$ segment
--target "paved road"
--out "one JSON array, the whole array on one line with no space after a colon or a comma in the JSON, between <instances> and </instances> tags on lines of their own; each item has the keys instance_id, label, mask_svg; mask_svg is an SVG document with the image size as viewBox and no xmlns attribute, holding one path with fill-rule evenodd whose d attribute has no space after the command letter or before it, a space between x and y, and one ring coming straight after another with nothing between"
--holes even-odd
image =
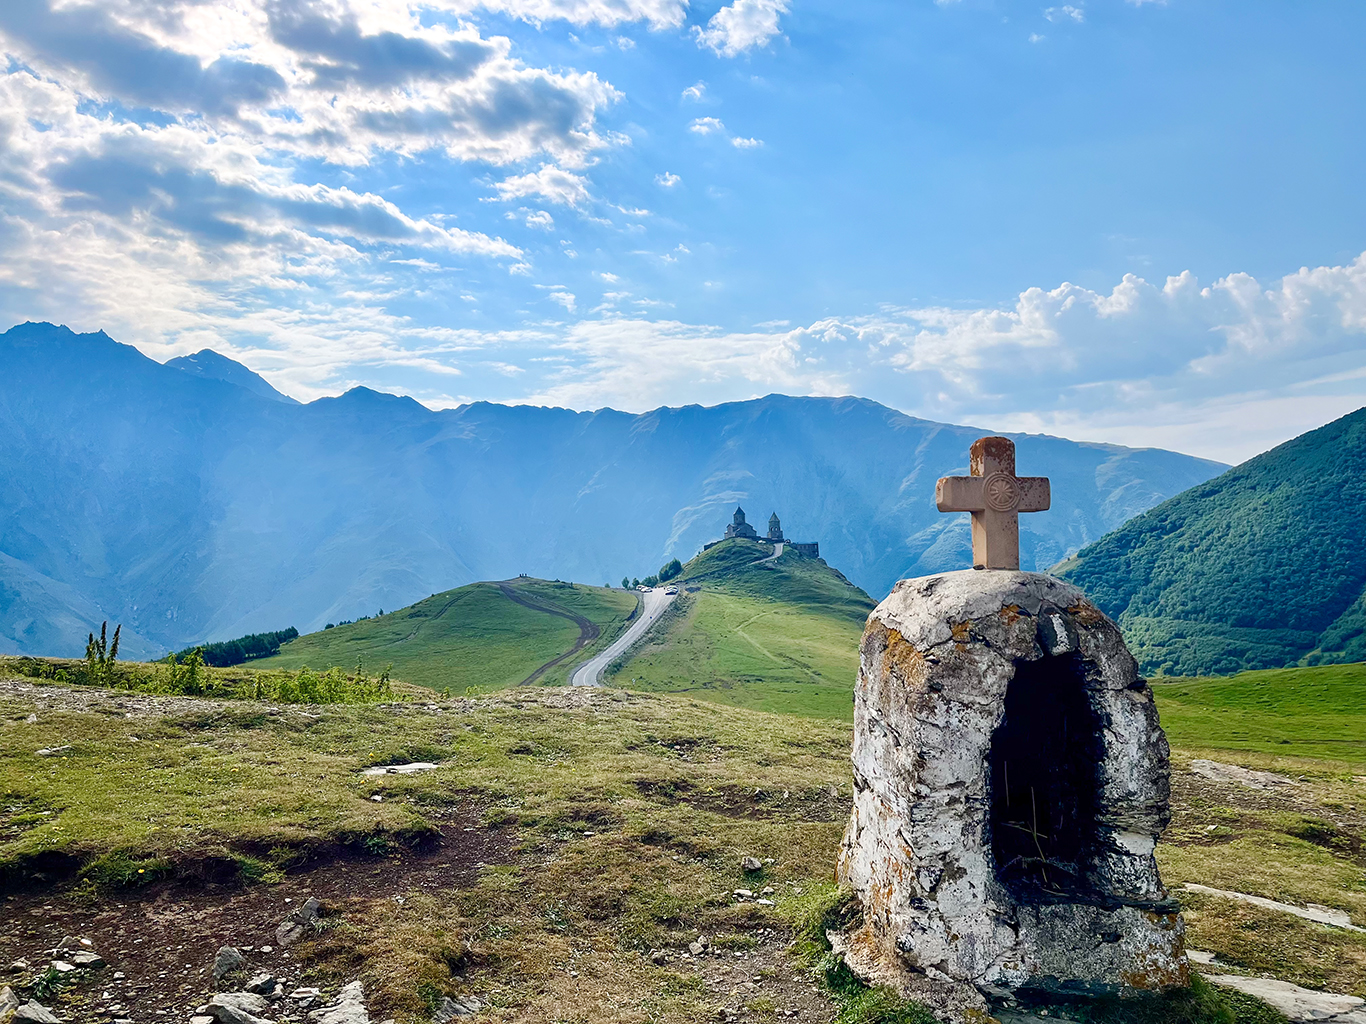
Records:
<instances>
[{"instance_id":1,"label":"paved road","mask_svg":"<svg viewBox=\"0 0 1366 1024\"><path fill-rule=\"evenodd\" d=\"M643 599L643 606L639 615L622 636L601 653L585 663L572 674L571 681L573 686L601 686L601 676L607 666L641 638L673 600L675 596L667 595L663 588L657 588L641 595Z\"/></svg>"},{"instance_id":2,"label":"paved road","mask_svg":"<svg viewBox=\"0 0 1366 1024\"><path fill-rule=\"evenodd\" d=\"M778 559L782 554L784 550L784 543L775 543L773 554L757 560L750 564L758 565L772 562Z\"/></svg>"}]
</instances>

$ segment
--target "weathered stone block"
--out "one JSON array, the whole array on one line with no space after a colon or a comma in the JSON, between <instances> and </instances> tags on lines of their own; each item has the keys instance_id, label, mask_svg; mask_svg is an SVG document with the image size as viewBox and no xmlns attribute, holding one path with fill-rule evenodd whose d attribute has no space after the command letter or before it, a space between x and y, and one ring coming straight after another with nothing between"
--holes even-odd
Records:
<instances>
[{"instance_id":1,"label":"weathered stone block","mask_svg":"<svg viewBox=\"0 0 1366 1024\"><path fill-rule=\"evenodd\" d=\"M857 974L931 1003L955 1019L971 1018L987 1008L983 995L1030 988L1081 994L1161 989L1189 984L1181 918L1160 881L1152 850L1169 819L1169 752L1153 699L1115 625L1075 587L1040 573L971 570L902 581L871 615L864 635L855 701L854 806L840 852L838 875L861 899L862 919L831 939Z\"/></svg>"}]
</instances>

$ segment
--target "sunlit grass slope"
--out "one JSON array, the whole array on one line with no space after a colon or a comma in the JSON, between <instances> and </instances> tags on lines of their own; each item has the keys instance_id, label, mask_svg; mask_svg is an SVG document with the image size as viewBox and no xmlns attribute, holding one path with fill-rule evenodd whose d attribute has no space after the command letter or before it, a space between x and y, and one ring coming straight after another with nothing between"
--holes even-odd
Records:
<instances>
[{"instance_id":1,"label":"sunlit grass slope","mask_svg":"<svg viewBox=\"0 0 1366 1024\"><path fill-rule=\"evenodd\" d=\"M1343 665L1249 671L1230 676L1162 680L1154 682L1162 723L1173 746L1191 749L1217 749L1261 752L1270 754L1324 757L1357 762L1366 761L1366 662Z\"/></svg>"},{"instance_id":2,"label":"sunlit grass slope","mask_svg":"<svg viewBox=\"0 0 1366 1024\"><path fill-rule=\"evenodd\" d=\"M638 690L675 692L742 707L839 719L852 718L852 692L858 664L858 643L873 600L822 561L787 552L774 562L755 564L773 549L754 542L739 540L720 543L689 562L679 580L686 591L643 645L609 678L612 684Z\"/></svg>"},{"instance_id":3,"label":"sunlit grass slope","mask_svg":"<svg viewBox=\"0 0 1366 1024\"><path fill-rule=\"evenodd\" d=\"M572 649L581 631L572 619L520 604L508 597L504 587L526 603L583 617L599 627L599 639L536 680L544 684L564 683L568 667L610 641L634 610L638 600L633 592L526 578L502 583L477 583L441 593L396 612L303 636L283 646L279 655L251 663L262 668L324 667L337 665L352 669L359 660L370 673L391 665L394 679L442 690L464 693L468 687L489 690L519 684L545 663Z\"/></svg>"}]
</instances>

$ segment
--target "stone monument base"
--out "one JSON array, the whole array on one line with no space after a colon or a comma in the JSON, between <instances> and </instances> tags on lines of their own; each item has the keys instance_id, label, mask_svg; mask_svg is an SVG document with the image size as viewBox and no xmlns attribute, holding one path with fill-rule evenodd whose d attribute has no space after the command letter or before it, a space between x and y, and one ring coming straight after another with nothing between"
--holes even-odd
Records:
<instances>
[{"instance_id":1,"label":"stone monument base","mask_svg":"<svg viewBox=\"0 0 1366 1024\"><path fill-rule=\"evenodd\" d=\"M846 932L829 936L852 970L867 981L892 987L956 1020L986 1019L987 999L1029 989L1078 996L1160 990L1190 984L1181 917L1159 878L1152 851L1169 818L1169 751L1151 694L1115 625L1075 587L1043 574L1001 570L968 571L902 581L871 615L864 635L855 701L854 806L841 849L837 874L860 901L861 914Z\"/></svg>"}]
</instances>

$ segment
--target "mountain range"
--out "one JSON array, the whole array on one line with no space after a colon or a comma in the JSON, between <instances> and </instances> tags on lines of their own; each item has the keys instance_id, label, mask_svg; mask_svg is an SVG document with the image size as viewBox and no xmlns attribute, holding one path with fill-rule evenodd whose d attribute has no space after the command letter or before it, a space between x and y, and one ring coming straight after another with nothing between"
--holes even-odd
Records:
<instances>
[{"instance_id":1,"label":"mountain range","mask_svg":"<svg viewBox=\"0 0 1366 1024\"><path fill-rule=\"evenodd\" d=\"M1118 621L1144 672L1173 675L1222 674L1248 669L1366 660L1366 539L1362 511L1366 506L1366 408L1286 442L1139 515L1059 568L1058 573L1081 586L1104 611Z\"/></svg>"},{"instance_id":2,"label":"mountain range","mask_svg":"<svg viewBox=\"0 0 1366 1024\"><path fill-rule=\"evenodd\" d=\"M968 516L938 514L932 499L937 476L966 473L968 444L990 430L925 421L859 398L765 398L710 407L661 408L642 414L476 403L442 411L364 388L301 405L287 398L245 367L210 351L161 364L105 335L28 322L0 335L0 488L0 653L80 654L87 631L104 619L122 622L125 656L150 656L193 643L294 626L307 631L478 580L529 574L591 583L645 575L673 556L686 560L722 531L739 504L763 532L773 510L792 539L820 542L822 556L877 599L899 578L970 565ZM1175 452L1013 434L1021 472L1053 478L1053 510L1022 517L1022 565L1047 568L1138 514L1227 468Z\"/></svg>"}]
</instances>

